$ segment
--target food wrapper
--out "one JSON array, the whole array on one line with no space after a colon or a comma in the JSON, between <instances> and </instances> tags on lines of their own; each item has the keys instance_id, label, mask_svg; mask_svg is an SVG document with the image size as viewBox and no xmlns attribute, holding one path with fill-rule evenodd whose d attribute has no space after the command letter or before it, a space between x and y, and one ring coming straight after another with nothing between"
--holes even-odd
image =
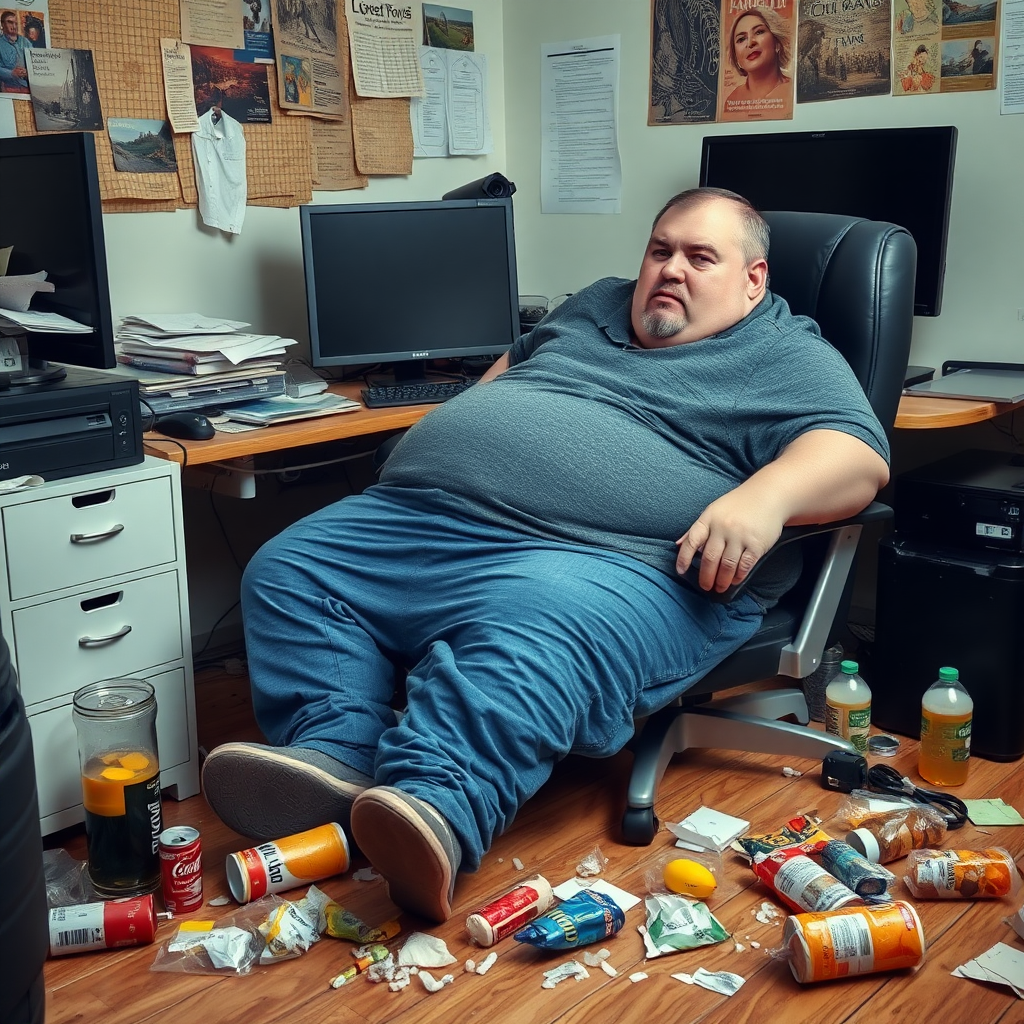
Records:
<instances>
[{"instance_id":1,"label":"food wrapper","mask_svg":"<svg viewBox=\"0 0 1024 1024\"><path fill-rule=\"evenodd\" d=\"M546 949L569 949L599 941L617 932L623 927L625 920L624 911L609 897L592 889L586 889L535 919L513 935L516 941Z\"/></svg>"},{"instance_id":2,"label":"food wrapper","mask_svg":"<svg viewBox=\"0 0 1024 1024\"><path fill-rule=\"evenodd\" d=\"M689 900L681 896L655 893L648 896L645 901L647 916L646 928L641 930L648 959L656 957L721 942L729 938L729 933L702 902Z\"/></svg>"},{"instance_id":3,"label":"food wrapper","mask_svg":"<svg viewBox=\"0 0 1024 1024\"><path fill-rule=\"evenodd\" d=\"M863 901L857 894L802 851L804 846L793 846L755 855L752 864L752 869L757 878L763 882L790 908L798 912L820 912L834 910L854 903L862 905Z\"/></svg>"},{"instance_id":4,"label":"food wrapper","mask_svg":"<svg viewBox=\"0 0 1024 1024\"><path fill-rule=\"evenodd\" d=\"M818 821L806 815L800 815L788 820L776 832L742 837L736 842L748 856L753 858L760 854L769 854L776 850L794 847L800 847L801 852L808 854L817 853L833 838L822 830Z\"/></svg>"},{"instance_id":5,"label":"food wrapper","mask_svg":"<svg viewBox=\"0 0 1024 1024\"><path fill-rule=\"evenodd\" d=\"M904 881L916 898L950 898L969 899L998 898L1015 895L1021 887L1021 879L1012 855L1003 848L991 848L979 851L922 849L911 851L907 858Z\"/></svg>"}]
</instances>

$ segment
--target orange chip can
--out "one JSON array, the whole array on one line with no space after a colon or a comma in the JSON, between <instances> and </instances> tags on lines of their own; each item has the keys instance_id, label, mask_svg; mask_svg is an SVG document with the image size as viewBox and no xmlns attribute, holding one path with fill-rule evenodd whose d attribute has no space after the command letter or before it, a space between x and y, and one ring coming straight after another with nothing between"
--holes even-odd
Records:
<instances>
[{"instance_id":1,"label":"orange chip can","mask_svg":"<svg viewBox=\"0 0 1024 1024\"><path fill-rule=\"evenodd\" d=\"M909 903L898 901L888 905L871 907L850 907L828 912L791 915L785 922L782 941L788 952L791 971L798 982L805 983L831 980L848 976L915 967L923 961L925 950L924 932L916 911Z\"/></svg>"},{"instance_id":2,"label":"orange chip can","mask_svg":"<svg viewBox=\"0 0 1024 1024\"><path fill-rule=\"evenodd\" d=\"M281 892L347 871L350 861L349 844L340 823L329 823L310 830L228 855L225 866L229 889L238 902L244 904L268 894Z\"/></svg>"}]
</instances>

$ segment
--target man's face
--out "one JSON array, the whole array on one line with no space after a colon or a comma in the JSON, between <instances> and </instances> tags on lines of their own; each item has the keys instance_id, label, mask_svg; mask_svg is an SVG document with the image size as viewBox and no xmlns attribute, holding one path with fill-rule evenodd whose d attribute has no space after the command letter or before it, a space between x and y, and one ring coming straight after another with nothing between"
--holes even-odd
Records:
<instances>
[{"instance_id":1,"label":"man's face","mask_svg":"<svg viewBox=\"0 0 1024 1024\"><path fill-rule=\"evenodd\" d=\"M4 35L11 37L17 36L17 22L14 15L8 15L3 17L1 22Z\"/></svg>"},{"instance_id":2,"label":"man's face","mask_svg":"<svg viewBox=\"0 0 1024 1024\"><path fill-rule=\"evenodd\" d=\"M711 199L687 209L673 208L666 212L655 226L641 266L632 301L631 322L638 344L646 348L664 347L705 339L735 324L753 310L764 294L768 267L763 258L747 263L742 248L743 220L737 204L724 199Z\"/></svg>"}]
</instances>

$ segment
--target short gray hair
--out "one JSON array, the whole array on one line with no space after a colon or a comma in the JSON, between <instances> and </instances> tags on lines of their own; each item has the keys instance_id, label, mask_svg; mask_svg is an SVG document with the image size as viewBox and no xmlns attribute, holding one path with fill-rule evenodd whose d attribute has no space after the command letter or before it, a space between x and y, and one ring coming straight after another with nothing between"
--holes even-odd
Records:
<instances>
[{"instance_id":1,"label":"short gray hair","mask_svg":"<svg viewBox=\"0 0 1024 1024\"><path fill-rule=\"evenodd\" d=\"M758 259L767 259L769 248L769 228L767 223L751 202L741 195L726 189L714 187L701 187L685 190L672 197L657 214L652 225L652 233L662 218L669 210L677 208L685 210L716 200L730 201L739 207L743 221L743 236L740 243L745 260L748 264Z\"/></svg>"}]
</instances>

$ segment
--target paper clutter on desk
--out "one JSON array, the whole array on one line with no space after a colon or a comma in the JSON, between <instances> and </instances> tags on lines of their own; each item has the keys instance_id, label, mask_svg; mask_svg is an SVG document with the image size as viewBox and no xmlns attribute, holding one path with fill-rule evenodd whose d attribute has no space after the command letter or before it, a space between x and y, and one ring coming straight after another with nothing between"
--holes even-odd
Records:
<instances>
[{"instance_id":1,"label":"paper clutter on desk","mask_svg":"<svg viewBox=\"0 0 1024 1024\"><path fill-rule=\"evenodd\" d=\"M702 806L677 824L668 823L666 827L677 839L676 846L697 851L708 850L723 851L736 839L743 835L750 827L750 823L745 820Z\"/></svg>"},{"instance_id":2,"label":"paper clutter on desk","mask_svg":"<svg viewBox=\"0 0 1024 1024\"><path fill-rule=\"evenodd\" d=\"M1024 998L1024 952L999 941L984 953L954 969L951 975L996 984L1006 985L1020 998Z\"/></svg>"}]
</instances>

